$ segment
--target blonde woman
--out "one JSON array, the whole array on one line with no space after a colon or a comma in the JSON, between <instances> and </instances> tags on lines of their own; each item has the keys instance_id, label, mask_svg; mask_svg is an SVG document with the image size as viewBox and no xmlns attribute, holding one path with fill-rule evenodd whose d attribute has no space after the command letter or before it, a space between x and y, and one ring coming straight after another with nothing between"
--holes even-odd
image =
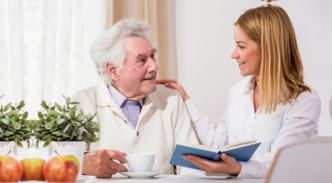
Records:
<instances>
[{"instance_id":1,"label":"blonde woman","mask_svg":"<svg viewBox=\"0 0 332 183\"><path fill-rule=\"evenodd\" d=\"M228 105L225 112L217 126L201 113L195 103L186 93L180 84L172 80L161 80L157 83L163 83L168 87L177 89L185 102L193 121L193 125L202 144L220 149L227 144L250 139L257 139L261 144L249 162L238 162L232 157L223 154L220 161L211 161L192 155L183 155L184 158L208 172L234 174L242 178L265 177L278 150L282 147L293 144L308 141L316 137L318 130L317 124L319 119L321 108L321 103L317 92L303 81L304 77L303 67L292 24L287 14L281 7L268 5L248 10L240 16L235 25L234 37L236 45L231 57L236 60L242 76L249 76L232 87L229 93Z\"/></svg>"}]
</instances>

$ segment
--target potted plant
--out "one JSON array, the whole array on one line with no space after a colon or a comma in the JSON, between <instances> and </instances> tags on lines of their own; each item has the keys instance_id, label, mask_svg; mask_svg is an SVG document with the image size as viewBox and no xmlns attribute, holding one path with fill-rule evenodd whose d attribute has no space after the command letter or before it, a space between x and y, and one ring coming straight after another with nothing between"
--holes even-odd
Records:
<instances>
[{"instance_id":1,"label":"potted plant","mask_svg":"<svg viewBox=\"0 0 332 183\"><path fill-rule=\"evenodd\" d=\"M55 156L74 155L78 160L81 166L83 162L84 150L84 146L97 141L100 139L95 134L95 132L99 132L101 126L97 123L92 121L96 114L92 115L88 114L87 115L83 114L83 111L77 112L77 106L80 102L72 102L69 97L62 96L66 99L66 103L63 107L56 103L52 107L51 105L47 105L45 101L42 101L41 106L46 110L38 112L39 120L36 120L37 127L36 127L34 132L37 140L36 145L38 149L39 141L43 141L43 148L44 148L50 145L51 153L50 158ZM82 169L80 167L80 175Z\"/></svg>"},{"instance_id":2,"label":"potted plant","mask_svg":"<svg viewBox=\"0 0 332 183\"><path fill-rule=\"evenodd\" d=\"M16 158L20 160L25 158L22 156L26 156L26 152L30 145L30 139L33 134L32 132L35 126L35 125L31 120L27 120L28 112L23 111L22 109L25 105L24 101L21 101L19 105L13 106L10 102L5 106L1 105L0 110L0 155L5 156L10 156ZM4 96L2 95L0 99Z\"/></svg>"}]
</instances>

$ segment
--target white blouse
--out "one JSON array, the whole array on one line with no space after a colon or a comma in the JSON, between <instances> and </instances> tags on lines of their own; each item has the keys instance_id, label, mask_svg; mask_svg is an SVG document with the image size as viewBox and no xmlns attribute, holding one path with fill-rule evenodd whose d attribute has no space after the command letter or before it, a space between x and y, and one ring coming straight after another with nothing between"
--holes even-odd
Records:
<instances>
[{"instance_id":1,"label":"white blouse","mask_svg":"<svg viewBox=\"0 0 332 183\"><path fill-rule=\"evenodd\" d=\"M232 87L229 93L228 105L224 114L220 120L217 126L204 115L200 111L191 98L185 102L193 121L193 126L202 144L219 149L228 144L243 140L256 139L261 144L254 154L250 161L246 162L241 162L242 168L238 177L243 178L266 177L275 155L280 148L289 145L302 142L309 141L317 136L318 130L318 122L321 110L321 103L317 92L311 88L311 92L308 91L300 94L296 100L293 100L285 105L278 103L276 111L269 113L260 112L259 108L256 113L254 110L252 85L248 77Z\"/></svg>"}]
</instances>

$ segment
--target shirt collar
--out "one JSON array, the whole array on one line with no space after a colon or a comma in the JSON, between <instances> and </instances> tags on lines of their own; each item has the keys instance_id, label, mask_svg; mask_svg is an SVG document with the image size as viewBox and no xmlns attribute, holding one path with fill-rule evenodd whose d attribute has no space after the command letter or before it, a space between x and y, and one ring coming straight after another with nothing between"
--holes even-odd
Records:
<instances>
[{"instance_id":1,"label":"shirt collar","mask_svg":"<svg viewBox=\"0 0 332 183\"><path fill-rule=\"evenodd\" d=\"M120 108L126 100L131 101L131 100L126 97L119 92L112 84L109 84L108 87L110 94L114 100L118 105ZM144 101L143 103L144 99L141 99L139 100L138 101L142 108Z\"/></svg>"},{"instance_id":2,"label":"shirt collar","mask_svg":"<svg viewBox=\"0 0 332 183\"><path fill-rule=\"evenodd\" d=\"M244 90L243 95L246 95L251 93L251 91L252 93L255 85L255 78L256 77L252 76L249 81L247 85Z\"/></svg>"}]
</instances>

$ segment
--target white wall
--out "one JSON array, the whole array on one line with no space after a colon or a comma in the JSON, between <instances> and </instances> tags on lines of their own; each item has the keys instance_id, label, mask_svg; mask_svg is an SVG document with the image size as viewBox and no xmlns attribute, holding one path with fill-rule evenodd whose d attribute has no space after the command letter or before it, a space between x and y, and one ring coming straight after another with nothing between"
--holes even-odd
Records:
<instances>
[{"instance_id":1,"label":"white wall","mask_svg":"<svg viewBox=\"0 0 332 183\"><path fill-rule=\"evenodd\" d=\"M267 3L257 0L229 0L225 1L215 0L182 0L176 1L175 8L176 8L175 15L178 69L178 80L184 87L191 98L193 98L203 113L207 115L211 120L217 123L225 108L228 96L228 92L232 85L244 78L240 74L236 61L230 58L231 53L235 45L233 37L234 28L233 24L237 19L245 10L262 5ZM319 136L331 136L331 120L328 111L328 102L332 93L332 61L331 57L332 49L332 2L328 0L280 0L273 3L283 7L290 17L293 23L297 38L299 48L305 70L305 81L319 93L322 105L322 110L319 122Z\"/></svg>"}]
</instances>

